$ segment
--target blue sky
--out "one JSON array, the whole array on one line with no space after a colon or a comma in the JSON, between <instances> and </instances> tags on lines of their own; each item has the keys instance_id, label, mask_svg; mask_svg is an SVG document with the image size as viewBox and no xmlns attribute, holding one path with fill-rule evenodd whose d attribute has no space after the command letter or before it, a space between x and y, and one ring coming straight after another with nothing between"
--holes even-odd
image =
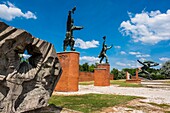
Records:
<instances>
[{"instance_id":1,"label":"blue sky","mask_svg":"<svg viewBox=\"0 0 170 113\"><path fill-rule=\"evenodd\" d=\"M24 29L29 32L34 36L52 43L54 45L57 52L63 52L63 41L65 37L67 16L69 10L75 6L78 7L73 16L75 24L76 25L84 26L84 29L74 32L76 50L80 53L80 64L87 62L91 64L100 61L97 57L101 50L103 41L102 36L107 36L106 43L109 47L113 43L113 48L107 51L111 68L116 68L120 69L125 68L133 68L141 66L136 60L139 59L142 61L147 60L152 60L161 64L166 61L170 59L170 1L168 0L101 0L31 0L27 1L9 0L7 1L5 0L0 2L0 20L10 25L15 27Z\"/></svg>"}]
</instances>

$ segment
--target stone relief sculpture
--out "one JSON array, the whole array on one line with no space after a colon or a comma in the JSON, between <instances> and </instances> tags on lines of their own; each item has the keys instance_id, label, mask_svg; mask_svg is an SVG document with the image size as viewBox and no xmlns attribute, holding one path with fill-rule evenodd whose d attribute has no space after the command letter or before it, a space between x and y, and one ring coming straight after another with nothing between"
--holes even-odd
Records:
<instances>
[{"instance_id":1,"label":"stone relief sculpture","mask_svg":"<svg viewBox=\"0 0 170 113\"><path fill-rule=\"evenodd\" d=\"M76 30L80 30L84 28L81 26L74 26L74 19L72 18L72 14L74 14L74 12L76 9L76 7L73 8L73 9L69 11L67 20L67 24L66 35L63 46L63 50L66 51L67 46L70 46L71 51L75 51L74 44L75 43L73 35L73 31Z\"/></svg>"},{"instance_id":2,"label":"stone relief sculpture","mask_svg":"<svg viewBox=\"0 0 170 113\"><path fill-rule=\"evenodd\" d=\"M147 70L148 69L151 67L156 66L160 65L159 64L152 61L148 61L142 62L138 60L137 60L139 63L143 65L140 69L139 67L139 71L138 74L142 74L143 73L149 76L148 77L151 81L151 77L150 74Z\"/></svg>"},{"instance_id":3,"label":"stone relief sculpture","mask_svg":"<svg viewBox=\"0 0 170 113\"><path fill-rule=\"evenodd\" d=\"M54 48L52 44L34 37L26 31L9 26L2 22L0 22L0 113L18 113L27 111L42 107L47 106L47 102L53 91L60 77L61 73L61 67ZM28 60L28 62L25 61L21 62L21 58L18 54L23 54L26 49L31 56Z\"/></svg>"},{"instance_id":4,"label":"stone relief sculpture","mask_svg":"<svg viewBox=\"0 0 170 113\"><path fill-rule=\"evenodd\" d=\"M110 63L108 62L108 58L106 54L107 50L111 49L113 46L112 44L110 47L106 47L108 46L105 44L106 40L106 35L105 37L104 35L103 40L104 38L103 45L102 49L99 55L98 56L100 59L101 57L100 62L101 64L102 62L102 61L105 57L106 59L106 63Z\"/></svg>"}]
</instances>

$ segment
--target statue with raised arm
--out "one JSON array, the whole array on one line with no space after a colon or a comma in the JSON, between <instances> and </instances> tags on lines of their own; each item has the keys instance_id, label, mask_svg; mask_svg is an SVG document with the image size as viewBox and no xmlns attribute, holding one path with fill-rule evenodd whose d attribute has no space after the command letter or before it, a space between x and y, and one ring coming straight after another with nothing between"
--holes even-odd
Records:
<instances>
[{"instance_id":1,"label":"statue with raised arm","mask_svg":"<svg viewBox=\"0 0 170 113\"><path fill-rule=\"evenodd\" d=\"M75 51L74 44L75 43L73 35L73 31L76 30L80 30L84 28L81 26L74 26L74 19L72 18L72 14L74 14L74 12L76 9L76 7L73 8L73 9L69 11L67 20L67 24L66 35L63 46L63 50L66 51L67 46L70 46L71 51Z\"/></svg>"},{"instance_id":2,"label":"statue with raised arm","mask_svg":"<svg viewBox=\"0 0 170 113\"><path fill-rule=\"evenodd\" d=\"M139 73L137 74L139 74L143 73L148 75L148 76L151 81L151 77L150 74L147 70L148 69L151 67L156 66L160 65L159 64L152 61L146 61L142 62L138 60L137 60L139 63L143 65L140 69L139 67Z\"/></svg>"},{"instance_id":3,"label":"statue with raised arm","mask_svg":"<svg viewBox=\"0 0 170 113\"><path fill-rule=\"evenodd\" d=\"M106 54L106 51L112 48L113 45L112 45L109 47L107 47L106 43L105 45L106 39L106 35L105 37L104 35L103 40L104 38L103 45L102 49L98 57L101 58L100 61L101 64L102 62L102 61L105 57L106 59L106 63L110 63L108 62L108 58Z\"/></svg>"}]
</instances>

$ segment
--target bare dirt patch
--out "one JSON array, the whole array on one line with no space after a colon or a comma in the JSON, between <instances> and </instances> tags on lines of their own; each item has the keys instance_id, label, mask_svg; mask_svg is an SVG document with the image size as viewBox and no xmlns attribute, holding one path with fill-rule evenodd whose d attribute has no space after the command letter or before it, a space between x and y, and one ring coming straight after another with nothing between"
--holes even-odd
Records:
<instances>
[{"instance_id":1,"label":"bare dirt patch","mask_svg":"<svg viewBox=\"0 0 170 113\"><path fill-rule=\"evenodd\" d=\"M126 104L116 106L103 109L104 110L98 112L105 113L161 113L170 112L170 108L166 107L166 108L164 107L160 107L156 105L148 104L150 103L141 102L140 99L137 99L133 100L129 102Z\"/></svg>"}]
</instances>

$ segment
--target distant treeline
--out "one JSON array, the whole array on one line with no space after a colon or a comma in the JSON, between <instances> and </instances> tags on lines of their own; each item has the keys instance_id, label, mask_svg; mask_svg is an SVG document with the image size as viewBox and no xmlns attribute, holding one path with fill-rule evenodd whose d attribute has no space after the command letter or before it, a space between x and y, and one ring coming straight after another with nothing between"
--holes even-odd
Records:
<instances>
[{"instance_id":1,"label":"distant treeline","mask_svg":"<svg viewBox=\"0 0 170 113\"><path fill-rule=\"evenodd\" d=\"M170 61L166 61L162 66L160 69L151 68L147 70L151 75L151 78L154 79L170 79ZM114 78L115 80L120 79L125 79L126 77L126 72L130 73L133 76L135 76L136 70L136 68L124 68L121 70L119 70L115 68L113 68L110 73L113 74L114 74ZM97 66L97 62L96 64L92 64L90 65L87 63L83 63L85 64L79 65L80 72L81 71L90 72L94 72L94 68L98 67ZM145 74L140 74L139 77L147 78L148 76Z\"/></svg>"}]
</instances>

